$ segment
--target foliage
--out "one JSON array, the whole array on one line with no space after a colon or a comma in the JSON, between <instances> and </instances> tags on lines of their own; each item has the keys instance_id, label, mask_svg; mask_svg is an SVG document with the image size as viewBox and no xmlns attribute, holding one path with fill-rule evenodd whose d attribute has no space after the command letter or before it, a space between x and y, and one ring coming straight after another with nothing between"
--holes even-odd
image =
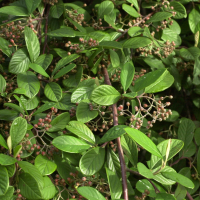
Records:
<instances>
[{"instance_id":1,"label":"foliage","mask_svg":"<svg viewBox=\"0 0 200 200\"><path fill-rule=\"evenodd\" d=\"M198 1L182 0L178 1L142 0L98 0L76 1L54 0L12 0L8 1L0 0L0 161L0 200L38 199L43 200L73 199L104 200L108 199L165 200L199 199L200 175L200 99L200 47L199 42L200 20L200 9Z\"/></svg>"}]
</instances>

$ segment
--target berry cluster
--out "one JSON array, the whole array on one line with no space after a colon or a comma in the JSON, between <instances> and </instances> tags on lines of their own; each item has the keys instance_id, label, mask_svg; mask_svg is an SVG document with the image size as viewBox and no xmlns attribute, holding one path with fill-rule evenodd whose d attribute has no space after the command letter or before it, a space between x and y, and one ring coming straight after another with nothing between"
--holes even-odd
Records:
<instances>
[{"instance_id":1,"label":"berry cluster","mask_svg":"<svg viewBox=\"0 0 200 200\"><path fill-rule=\"evenodd\" d=\"M135 198L134 196L135 200L145 200L146 198L150 193L150 191L146 189L144 192L144 194L143 192L141 197L135 196Z\"/></svg>"},{"instance_id":2,"label":"berry cluster","mask_svg":"<svg viewBox=\"0 0 200 200\"><path fill-rule=\"evenodd\" d=\"M43 0L43 3L49 4L53 6L54 4L58 3L58 0Z\"/></svg>"}]
</instances>

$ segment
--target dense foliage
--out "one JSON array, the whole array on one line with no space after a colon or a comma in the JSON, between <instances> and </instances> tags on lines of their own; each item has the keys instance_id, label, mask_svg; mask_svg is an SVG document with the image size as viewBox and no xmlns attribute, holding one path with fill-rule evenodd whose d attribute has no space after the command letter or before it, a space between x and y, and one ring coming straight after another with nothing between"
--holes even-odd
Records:
<instances>
[{"instance_id":1,"label":"dense foliage","mask_svg":"<svg viewBox=\"0 0 200 200\"><path fill-rule=\"evenodd\" d=\"M79 1L51 0L0 0L0 141L0 200L38 199L43 200L65 200L74 199L103 200L107 199L166 200L200 199L200 85L200 51L199 47L200 15L199 0L160 1L156 0L97 0Z\"/></svg>"}]
</instances>

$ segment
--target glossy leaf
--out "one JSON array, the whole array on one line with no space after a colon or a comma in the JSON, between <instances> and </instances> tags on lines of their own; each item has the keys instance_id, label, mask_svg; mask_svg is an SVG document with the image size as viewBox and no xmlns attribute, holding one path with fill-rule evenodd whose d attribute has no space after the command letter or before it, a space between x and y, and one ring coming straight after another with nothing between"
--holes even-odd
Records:
<instances>
[{"instance_id":1,"label":"glossy leaf","mask_svg":"<svg viewBox=\"0 0 200 200\"><path fill-rule=\"evenodd\" d=\"M80 160L79 166L82 173L89 176L94 174L98 172L102 167L104 163L105 155L105 149L100 147L95 147L84 154Z\"/></svg>"},{"instance_id":2,"label":"glossy leaf","mask_svg":"<svg viewBox=\"0 0 200 200\"><path fill-rule=\"evenodd\" d=\"M165 193L158 193L156 197L156 200L163 200L167 199L168 200L176 200L176 199L173 195Z\"/></svg>"},{"instance_id":3,"label":"glossy leaf","mask_svg":"<svg viewBox=\"0 0 200 200\"><path fill-rule=\"evenodd\" d=\"M131 138L135 141L145 149L154 155L160 158L162 158L162 156L156 146L152 141L151 139L150 139L143 133L138 130L130 128L125 128L125 130Z\"/></svg>"},{"instance_id":4,"label":"glossy leaf","mask_svg":"<svg viewBox=\"0 0 200 200\"><path fill-rule=\"evenodd\" d=\"M23 114L24 114L24 110L22 108L15 104L11 103L4 103L4 107L5 106L12 108L17 111Z\"/></svg>"},{"instance_id":5,"label":"glossy leaf","mask_svg":"<svg viewBox=\"0 0 200 200\"><path fill-rule=\"evenodd\" d=\"M40 87L40 83L37 77L33 72L29 71L25 72L24 72L17 75L17 82L18 86L25 89L26 91L25 95L30 98L34 97L39 91Z\"/></svg>"},{"instance_id":6,"label":"glossy leaf","mask_svg":"<svg viewBox=\"0 0 200 200\"><path fill-rule=\"evenodd\" d=\"M105 1L101 3L98 8L98 18L99 18L103 19L104 17L104 15L109 15L112 11L114 9L114 5L113 2L109 1Z\"/></svg>"},{"instance_id":7,"label":"glossy leaf","mask_svg":"<svg viewBox=\"0 0 200 200\"><path fill-rule=\"evenodd\" d=\"M1 37L0 38L0 48L3 53L9 57L12 55L12 51L11 48L10 48L7 46L11 44L5 39Z\"/></svg>"},{"instance_id":8,"label":"glossy leaf","mask_svg":"<svg viewBox=\"0 0 200 200\"><path fill-rule=\"evenodd\" d=\"M135 70L134 66L132 62L127 62L122 68L120 76L120 80L124 90L125 92L128 89L132 82L134 77Z\"/></svg>"},{"instance_id":9,"label":"glossy leaf","mask_svg":"<svg viewBox=\"0 0 200 200\"><path fill-rule=\"evenodd\" d=\"M188 20L190 28L193 33L197 33L195 31L195 29L197 25L200 21L200 13L197 9L193 8L191 12L189 14Z\"/></svg>"},{"instance_id":10,"label":"glossy leaf","mask_svg":"<svg viewBox=\"0 0 200 200\"><path fill-rule=\"evenodd\" d=\"M50 161L46 156L42 156L41 154L39 155L35 158L35 165L37 169L38 167L38 169L42 175L49 175L51 174L56 170L57 166L54 162Z\"/></svg>"},{"instance_id":11,"label":"glossy leaf","mask_svg":"<svg viewBox=\"0 0 200 200\"><path fill-rule=\"evenodd\" d=\"M152 42L149 38L145 37L135 37L130 39L129 39L124 42L123 44L123 48L133 48L135 49L140 47L144 47L152 43Z\"/></svg>"},{"instance_id":12,"label":"glossy leaf","mask_svg":"<svg viewBox=\"0 0 200 200\"><path fill-rule=\"evenodd\" d=\"M127 126L125 125L118 125L116 126L115 126L109 129L98 142L98 144L99 144L113 140L117 138L118 137L119 137L125 133L127 132L123 129L127 128Z\"/></svg>"},{"instance_id":13,"label":"glossy leaf","mask_svg":"<svg viewBox=\"0 0 200 200\"><path fill-rule=\"evenodd\" d=\"M81 138L82 138L87 141L93 144L95 143L95 138L92 132L83 122L77 121L71 121L70 120L69 125L66 126L67 129L74 134Z\"/></svg>"},{"instance_id":14,"label":"glossy leaf","mask_svg":"<svg viewBox=\"0 0 200 200\"><path fill-rule=\"evenodd\" d=\"M187 193L187 189L183 186L179 184L178 185L175 192L174 197L175 195L176 200L181 200L185 198Z\"/></svg>"},{"instance_id":15,"label":"glossy leaf","mask_svg":"<svg viewBox=\"0 0 200 200\"><path fill-rule=\"evenodd\" d=\"M70 120L70 115L68 112L64 112L55 118L53 120L50 124L53 126L50 128L49 128L48 132L53 132L58 131L64 129Z\"/></svg>"},{"instance_id":16,"label":"glossy leaf","mask_svg":"<svg viewBox=\"0 0 200 200\"><path fill-rule=\"evenodd\" d=\"M119 67L120 63L120 60L118 55L114 50L110 49L109 51L110 53L110 57L112 65L114 68Z\"/></svg>"},{"instance_id":17,"label":"glossy leaf","mask_svg":"<svg viewBox=\"0 0 200 200\"><path fill-rule=\"evenodd\" d=\"M21 195L22 195L26 198L33 199L42 199L42 195L41 192L40 187L36 179L28 173L23 173L19 175L19 187Z\"/></svg>"},{"instance_id":18,"label":"glossy leaf","mask_svg":"<svg viewBox=\"0 0 200 200\"><path fill-rule=\"evenodd\" d=\"M199 48L195 47L191 47L187 49L182 48L180 51L180 55L184 58L188 60L194 60L199 57L200 53L200 52Z\"/></svg>"},{"instance_id":19,"label":"glossy leaf","mask_svg":"<svg viewBox=\"0 0 200 200\"><path fill-rule=\"evenodd\" d=\"M51 82L47 84L46 85L44 91L45 96L52 101L58 102L62 97L62 90L60 86L56 83L55 82Z\"/></svg>"},{"instance_id":20,"label":"glossy leaf","mask_svg":"<svg viewBox=\"0 0 200 200\"><path fill-rule=\"evenodd\" d=\"M108 85L102 85L94 89L92 93L91 98L94 102L100 105L111 105L115 103L119 100L121 96L119 92L113 87Z\"/></svg>"},{"instance_id":21,"label":"glossy leaf","mask_svg":"<svg viewBox=\"0 0 200 200\"><path fill-rule=\"evenodd\" d=\"M55 79L59 78L67 73L73 69L76 65L74 64L70 64L67 66L62 68L54 77L54 79Z\"/></svg>"},{"instance_id":22,"label":"glossy leaf","mask_svg":"<svg viewBox=\"0 0 200 200\"><path fill-rule=\"evenodd\" d=\"M36 34L34 33L32 29L26 26L24 29L25 39L27 48L29 53L30 59L33 62L35 62L38 57L40 53L40 44Z\"/></svg>"},{"instance_id":23,"label":"glossy leaf","mask_svg":"<svg viewBox=\"0 0 200 200\"><path fill-rule=\"evenodd\" d=\"M168 12L159 12L155 13L149 20L146 21L149 22L156 22L164 20L168 18L172 17L172 13Z\"/></svg>"},{"instance_id":24,"label":"glossy leaf","mask_svg":"<svg viewBox=\"0 0 200 200\"><path fill-rule=\"evenodd\" d=\"M52 107L54 107L55 103L53 102L49 102L51 103L46 103L39 107L36 112L33 113L33 116L39 113L43 113L42 112L47 110L51 108Z\"/></svg>"},{"instance_id":25,"label":"glossy leaf","mask_svg":"<svg viewBox=\"0 0 200 200\"><path fill-rule=\"evenodd\" d=\"M76 112L76 116L78 121L85 123L97 117L98 115L98 111L94 110L90 110L90 109L89 105L90 101L86 99L87 100L83 100L78 104Z\"/></svg>"},{"instance_id":26,"label":"glossy leaf","mask_svg":"<svg viewBox=\"0 0 200 200\"><path fill-rule=\"evenodd\" d=\"M16 162L18 161L16 159L12 157L1 153L0 156L0 164L5 166L6 165L11 165L15 163Z\"/></svg>"},{"instance_id":27,"label":"glossy leaf","mask_svg":"<svg viewBox=\"0 0 200 200\"><path fill-rule=\"evenodd\" d=\"M134 92L141 91L139 90L145 89L145 92L148 93L153 93L162 91L166 89L172 85L174 80L172 76L170 74L166 69L160 69L152 72L150 72L139 78L135 81Z\"/></svg>"},{"instance_id":28,"label":"glossy leaf","mask_svg":"<svg viewBox=\"0 0 200 200\"><path fill-rule=\"evenodd\" d=\"M90 145L89 145L85 142L81 140L71 136L58 136L60 137L56 137L53 141L52 144L57 148L65 152L76 153L80 153L88 149L89 147L90 149Z\"/></svg>"},{"instance_id":29,"label":"glossy leaf","mask_svg":"<svg viewBox=\"0 0 200 200\"><path fill-rule=\"evenodd\" d=\"M119 199L121 197L122 193L122 186L120 180L115 172L112 171L107 168L106 167L106 172L108 180L110 191L112 200L113 199Z\"/></svg>"},{"instance_id":30,"label":"glossy leaf","mask_svg":"<svg viewBox=\"0 0 200 200\"><path fill-rule=\"evenodd\" d=\"M97 190L94 188L87 186L82 186L84 187L79 187L77 190L80 195L81 193L81 195L89 200L106 200L104 196Z\"/></svg>"},{"instance_id":31,"label":"glossy leaf","mask_svg":"<svg viewBox=\"0 0 200 200\"><path fill-rule=\"evenodd\" d=\"M7 143L6 142L2 135L0 133L0 145L7 149L8 149Z\"/></svg>"},{"instance_id":32,"label":"glossy leaf","mask_svg":"<svg viewBox=\"0 0 200 200\"><path fill-rule=\"evenodd\" d=\"M6 89L6 82L3 76L1 74L0 77L0 93L3 93Z\"/></svg>"},{"instance_id":33,"label":"glossy leaf","mask_svg":"<svg viewBox=\"0 0 200 200\"><path fill-rule=\"evenodd\" d=\"M0 178L1 176L0 181L0 195L4 195L7 191L9 186L9 178L8 173L6 167L5 167L1 165L0 166Z\"/></svg>"},{"instance_id":34,"label":"glossy leaf","mask_svg":"<svg viewBox=\"0 0 200 200\"><path fill-rule=\"evenodd\" d=\"M15 74L17 74L25 72L28 70L30 61L28 54L28 52L26 48L22 48L22 49L17 50L12 57L9 63L9 72Z\"/></svg>"},{"instance_id":35,"label":"glossy leaf","mask_svg":"<svg viewBox=\"0 0 200 200\"><path fill-rule=\"evenodd\" d=\"M22 16L29 16L27 9L21 6L4 6L6 7L1 7L0 9L0 13L7 14L7 15Z\"/></svg>"},{"instance_id":36,"label":"glossy leaf","mask_svg":"<svg viewBox=\"0 0 200 200\"><path fill-rule=\"evenodd\" d=\"M45 70L46 70L52 61L53 59L53 55L51 54L43 54L39 56L35 62L35 64L39 65L40 66Z\"/></svg>"},{"instance_id":37,"label":"glossy leaf","mask_svg":"<svg viewBox=\"0 0 200 200\"><path fill-rule=\"evenodd\" d=\"M57 191L56 187L55 186L52 182L50 178L46 176L44 178L44 186L41 191L42 198L45 199L51 199L56 195Z\"/></svg>"},{"instance_id":38,"label":"glossy leaf","mask_svg":"<svg viewBox=\"0 0 200 200\"><path fill-rule=\"evenodd\" d=\"M24 118L20 117L19 117L15 119L12 123L10 130L10 134L12 142L12 147L16 146L17 144L21 142L21 141L24 137L26 133L27 127L27 122Z\"/></svg>"},{"instance_id":39,"label":"glossy leaf","mask_svg":"<svg viewBox=\"0 0 200 200\"><path fill-rule=\"evenodd\" d=\"M42 67L36 64L32 63L31 64L30 62L29 67L35 71L36 72L46 77L50 77L49 76Z\"/></svg>"},{"instance_id":40,"label":"glossy leaf","mask_svg":"<svg viewBox=\"0 0 200 200\"><path fill-rule=\"evenodd\" d=\"M64 10L64 5L62 0L59 0L58 3L54 4L56 5L51 6L50 11L50 13L51 17L56 18L61 18L59 17L63 14Z\"/></svg>"},{"instance_id":41,"label":"glossy leaf","mask_svg":"<svg viewBox=\"0 0 200 200\"><path fill-rule=\"evenodd\" d=\"M63 28L57 29L47 33L48 36L57 37L75 37L75 33L74 30L69 27L67 27Z\"/></svg>"},{"instance_id":42,"label":"glossy leaf","mask_svg":"<svg viewBox=\"0 0 200 200\"><path fill-rule=\"evenodd\" d=\"M4 200L12 200L10 199L14 200L12 199L14 192L14 187L13 186L9 186L8 189L4 195L0 196L1 199Z\"/></svg>"},{"instance_id":43,"label":"glossy leaf","mask_svg":"<svg viewBox=\"0 0 200 200\"><path fill-rule=\"evenodd\" d=\"M143 163L139 162L138 164L137 162L137 168L139 173L143 176L147 178L152 179L154 176L151 170L146 167Z\"/></svg>"},{"instance_id":44,"label":"glossy leaf","mask_svg":"<svg viewBox=\"0 0 200 200\"><path fill-rule=\"evenodd\" d=\"M123 4L122 7L122 9L130 15L130 16L135 17L136 17L136 18L140 16L140 14L132 7L126 4Z\"/></svg>"},{"instance_id":45,"label":"glossy leaf","mask_svg":"<svg viewBox=\"0 0 200 200\"><path fill-rule=\"evenodd\" d=\"M172 172L162 172L162 175L165 176L165 177L175 181L188 188L194 188L194 185L192 181L186 177L178 173Z\"/></svg>"}]
</instances>

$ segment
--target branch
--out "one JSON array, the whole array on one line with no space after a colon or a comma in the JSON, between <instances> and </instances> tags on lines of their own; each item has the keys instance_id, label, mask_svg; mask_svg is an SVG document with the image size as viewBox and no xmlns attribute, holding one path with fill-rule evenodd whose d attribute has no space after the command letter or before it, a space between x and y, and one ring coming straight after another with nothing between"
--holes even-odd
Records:
<instances>
[{"instance_id":1,"label":"branch","mask_svg":"<svg viewBox=\"0 0 200 200\"><path fill-rule=\"evenodd\" d=\"M44 44L43 53L44 54L46 49L47 43L47 39L48 25L48 20L50 9L50 5L47 5L47 9L46 18L45 31L45 40Z\"/></svg>"},{"instance_id":2,"label":"branch","mask_svg":"<svg viewBox=\"0 0 200 200\"><path fill-rule=\"evenodd\" d=\"M193 200L192 196L187 192L187 194L186 195L189 200Z\"/></svg>"},{"instance_id":3,"label":"branch","mask_svg":"<svg viewBox=\"0 0 200 200\"><path fill-rule=\"evenodd\" d=\"M117 143L119 156L121 168L122 180L123 188L124 200L128 200L128 191L127 184L126 171L126 167L125 163L124 156L120 140L120 137L119 137L116 139ZM117 126L118 124L118 116L117 109L117 105L116 103L112 105L113 118L113 122L114 126ZM104 66L103 71L103 73L105 81L105 82L107 85L111 85L111 84L108 73L107 69Z\"/></svg>"}]
</instances>

